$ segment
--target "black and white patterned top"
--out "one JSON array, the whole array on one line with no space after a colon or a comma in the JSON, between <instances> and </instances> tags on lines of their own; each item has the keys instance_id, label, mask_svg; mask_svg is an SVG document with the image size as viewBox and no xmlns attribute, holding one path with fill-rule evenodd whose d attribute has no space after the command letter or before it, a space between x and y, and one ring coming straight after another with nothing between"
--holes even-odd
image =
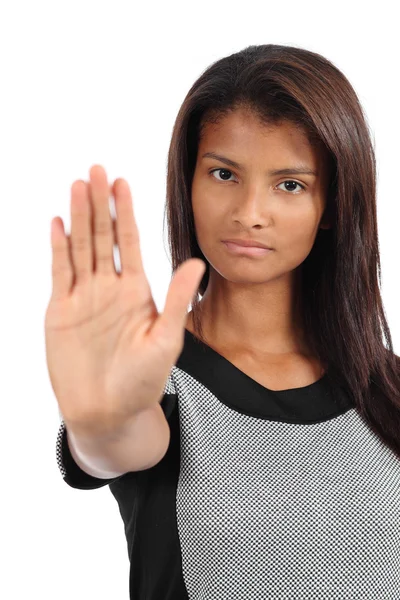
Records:
<instances>
[{"instance_id":1,"label":"black and white patterned top","mask_svg":"<svg viewBox=\"0 0 400 600\"><path fill-rule=\"evenodd\" d=\"M70 455L63 420L57 437L57 461L65 482L73 488L90 490L107 485L118 503L124 524L130 562L130 599L139 600L400 600L400 460L361 419L350 396L341 388L332 390L325 376L309 386L288 390L272 391L258 383L186 329L184 348L166 383L162 406L171 428L170 445L164 458L151 469L128 473L113 479L97 479L81 470Z\"/></svg>"}]
</instances>

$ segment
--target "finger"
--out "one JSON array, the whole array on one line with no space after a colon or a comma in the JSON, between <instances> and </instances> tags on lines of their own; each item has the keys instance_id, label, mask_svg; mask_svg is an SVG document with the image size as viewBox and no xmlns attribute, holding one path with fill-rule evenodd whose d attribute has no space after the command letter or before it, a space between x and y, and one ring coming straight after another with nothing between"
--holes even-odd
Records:
<instances>
[{"instance_id":1,"label":"finger","mask_svg":"<svg viewBox=\"0 0 400 600\"><path fill-rule=\"evenodd\" d=\"M181 346L183 342L185 325L187 320L187 309L189 304L193 299L198 289L206 268L205 262L198 258L185 261L176 271L170 284L165 303L164 311L160 314L154 327L154 337L158 336L164 340L166 344L172 340Z\"/></svg>"},{"instance_id":2,"label":"finger","mask_svg":"<svg viewBox=\"0 0 400 600\"><path fill-rule=\"evenodd\" d=\"M140 243L139 232L134 214L132 197L128 183L123 178L117 178L112 187L113 195L115 199L116 225L116 236L119 249L121 266L121 272L122 276L126 275L144 273L143 265L140 248Z\"/></svg>"},{"instance_id":3,"label":"finger","mask_svg":"<svg viewBox=\"0 0 400 600\"><path fill-rule=\"evenodd\" d=\"M89 171L90 180L89 189L89 193L93 215L93 231L94 237L93 250L94 254L93 259L93 268L95 272L108 275L116 273L113 257L113 236L112 218L109 207L110 188L104 168L100 165L93 165Z\"/></svg>"},{"instance_id":4,"label":"finger","mask_svg":"<svg viewBox=\"0 0 400 600\"><path fill-rule=\"evenodd\" d=\"M75 278L75 283L79 284L87 280L93 274L93 255L91 225L91 212L89 196L88 184L82 180L76 180L71 187L71 231L69 239L70 250Z\"/></svg>"},{"instance_id":5,"label":"finger","mask_svg":"<svg viewBox=\"0 0 400 600\"><path fill-rule=\"evenodd\" d=\"M68 240L65 233L63 220L59 217L52 219L51 226L52 265L52 298L57 300L63 298L69 294L73 279L73 270L70 258Z\"/></svg>"}]
</instances>

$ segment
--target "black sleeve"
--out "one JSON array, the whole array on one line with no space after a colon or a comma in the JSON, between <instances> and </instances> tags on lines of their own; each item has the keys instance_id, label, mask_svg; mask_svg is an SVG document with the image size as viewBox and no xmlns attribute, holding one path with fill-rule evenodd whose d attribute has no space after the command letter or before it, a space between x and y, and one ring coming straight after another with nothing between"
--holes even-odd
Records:
<instances>
[{"instance_id":1,"label":"black sleeve","mask_svg":"<svg viewBox=\"0 0 400 600\"><path fill-rule=\"evenodd\" d=\"M88 474L80 468L73 458L69 448L67 436L67 430L64 421L61 422L57 438L56 453L57 461L59 469L64 480L70 487L83 490L96 489L102 487L111 483L123 476L124 475L108 479L97 478Z\"/></svg>"},{"instance_id":2,"label":"black sleeve","mask_svg":"<svg viewBox=\"0 0 400 600\"><path fill-rule=\"evenodd\" d=\"M114 482L127 475L126 473L114 478L104 479L98 478L90 475L81 469L74 460L71 454L68 443L66 426L62 419L57 437L56 452L56 456L59 469L64 480L70 487L77 489L87 490L99 488ZM168 421L176 405L177 398L174 385L170 377L165 388L166 391L160 404Z\"/></svg>"}]
</instances>

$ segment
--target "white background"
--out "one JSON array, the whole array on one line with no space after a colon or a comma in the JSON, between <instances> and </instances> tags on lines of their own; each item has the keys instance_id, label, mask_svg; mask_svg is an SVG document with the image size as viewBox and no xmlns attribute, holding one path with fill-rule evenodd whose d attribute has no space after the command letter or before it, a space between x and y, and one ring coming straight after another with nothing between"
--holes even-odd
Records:
<instances>
[{"instance_id":1,"label":"white background","mask_svg":"<svg viewBox=\"0 0 400 600\"><path fill-rule=\"evenodd\" d=\"M128 599L129 562L123 525L116 502L107 486L98 490L83 491L70 488L63 481L56 462L55 446L60 420L56 400L48 376L45 357L44 317L51 291L51 261L50 222L57 215L62 217L68 234L70 230L70 186L75 179L88 179L91 164L103 164L110 181L124 176L131 187L144 264L158 309L162 311L171 276L166 227L163 232L167 153L175 117L190 87L210 63L249 45L271 43L300 46L319 53L334 63L350 80L366 112L373 133L378 165L378 213L382 271L382 292L396 353L400 354L399 285L399 246L400 191L399 166L399 67L398 22L391 13L396 3L343 3L246 1L241 3L92 1L84 0L22 2L17 0L3 0L0 9L0 74L1 282L1 448L1 560L0 597L9 600L25 598L91 600Z\"/></svg>"}]
</instances>

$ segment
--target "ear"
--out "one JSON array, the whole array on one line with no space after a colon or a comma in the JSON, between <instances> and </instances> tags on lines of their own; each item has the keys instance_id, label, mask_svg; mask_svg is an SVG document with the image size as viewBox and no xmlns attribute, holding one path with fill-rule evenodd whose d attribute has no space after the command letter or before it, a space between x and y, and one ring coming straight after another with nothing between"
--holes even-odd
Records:
<instances>
[{"instance_id":1,"label":"ear","mask_svg":"<svg viewBox=\"0 0 400 600\"><path fill-rule=\"evenodd\" d=\"M329 229L331 228L331 224L329 223L323 223L321 220L320 229Z\"/></svg>"},{"instance_id":2,"label":"ear","mask_svg":"<svg viewBox=\"0 0 400 600\"><path fill-rule=\"evenodd\" d=\"M327 206L321 219L320 222L319 228L324 229L329 229L332 227L331 222L331 215L329 210Z\"/></svg>"}]
</instances>

